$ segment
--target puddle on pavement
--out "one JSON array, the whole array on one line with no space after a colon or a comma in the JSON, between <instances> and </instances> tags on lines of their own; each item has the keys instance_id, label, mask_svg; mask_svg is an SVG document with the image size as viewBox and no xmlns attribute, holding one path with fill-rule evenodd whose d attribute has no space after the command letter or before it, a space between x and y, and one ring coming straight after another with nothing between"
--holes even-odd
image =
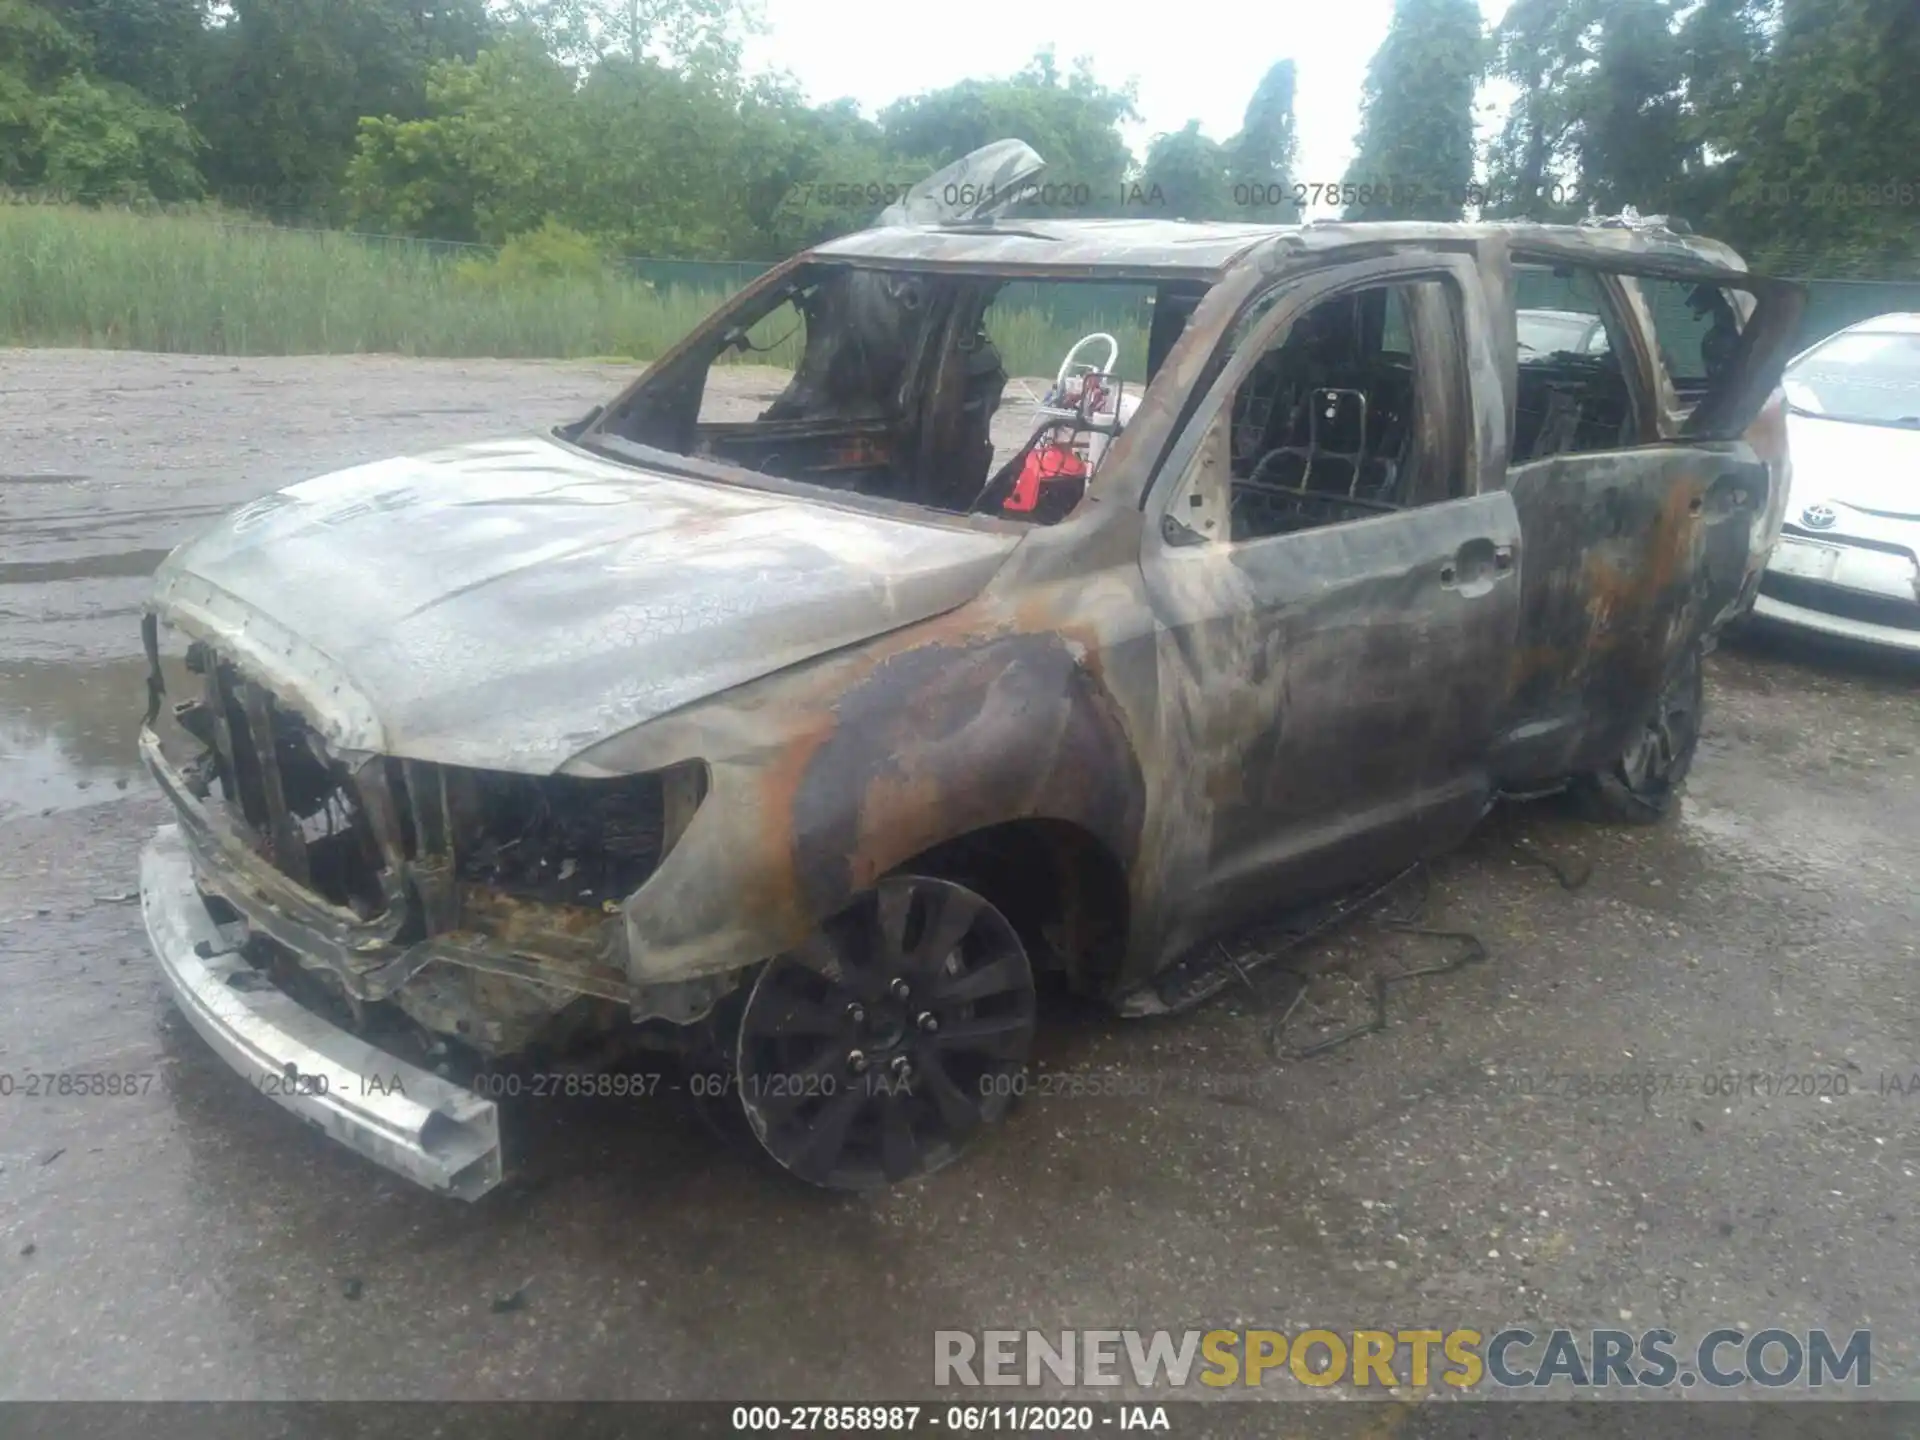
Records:
<instances>
[{"instance_id":1,"label":"puddle on pavement","mask_svg":"<svg viewBox=\"0 0 1920 1440\"><path fill-rule=\"evenodd\" d=\"M49 810L66 810L113 800L146 784L137 757L138 734L145 705L145 658L128 658L79 666L0 660L0 819ZM181 693L186 676L176 659L163 660L170 692Z\"/></svg>"}]
</instances>

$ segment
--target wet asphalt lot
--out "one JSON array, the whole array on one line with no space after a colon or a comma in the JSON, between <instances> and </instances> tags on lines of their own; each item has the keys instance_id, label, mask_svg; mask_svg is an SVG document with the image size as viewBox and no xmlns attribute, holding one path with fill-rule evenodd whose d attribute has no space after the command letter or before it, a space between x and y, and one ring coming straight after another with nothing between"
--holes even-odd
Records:
<instances>
[{"instance_id":1,"label":"wet asphalt lot","mask_svg":"<svg viewBox=\"0 0 1920 1440\"><path fill-rule=\"evenodd\" d=\"M1486 961L1391 988L1388 1030L1307 1061L1274 1062L1263 1041L1278 1012L1247 991L1169 1023L1058 1013L1042 1043L1051 1094L1031 1096L1002 1131L949 1171L875 1200L802 1191L713 1140L681 1098L521 1106L521 1175L474 1207L434 1199L327 1143L229 1073L163 999L132 898L139 846L164 814L133 758L142 695L136 613L145 578L167 549L229 507L291 480L387 454L572 418L626 378L613 367L342 358L237 361L73 352L0 353L0 1077L0 1397L865 1398L926 1396L935 1328L1546 1325L1873 1329L1876 1392L1918 1393L1915 1191L1919 1092L1920 674L1781 644L1729 643L1710 663L1708 729L1681 815L1652 831L1598 830L1543 804L1502 814L1434 873L1427 921L1481 938ZM1304 952L1313 979L1283 1038L1304 1043L1364 1017L1370 975L1444 958L1444 945L1365 923ZM129 1097L24 1095L30 1074L151 1076ZM1723 1073L1758 1076L1757 1093L1707 1094ZM1624 1073L1654 1094L1597 1094ZM1564 890L1537 856L1591 880ZM1823 1095L1787 1094L1789 1076L1814 1076Z\"/></svg>"}]
</instances>

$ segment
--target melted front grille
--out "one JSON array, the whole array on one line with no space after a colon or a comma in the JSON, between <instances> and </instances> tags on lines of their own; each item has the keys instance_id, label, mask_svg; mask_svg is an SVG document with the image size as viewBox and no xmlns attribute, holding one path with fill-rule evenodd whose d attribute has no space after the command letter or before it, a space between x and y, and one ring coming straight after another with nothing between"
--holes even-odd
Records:
<instances>
[{"instance_id":1,"label":"melted front grille","mask_svg":"<svg viewBox=\"0 0 1920 1440\"><path fill-rule=\"evenodd\" d=\"M280 871L329 901L371 918L385 907L380 852L367 818L364 800L343 767L328 757L311 725L225 661L207 665L207 707L212 714L218 778L230 814L246 823L260 850Z\"/></svg>"},{"instance_id":2,"label":"melted front grille","mask_svg":"<svg viewBox=\"0 0 1920 1440\"><path fill-rule=\"evenodd\" d=\"M405 934L440 933L461 924L460 886L480 885L516 900L599 910L625 899L651 877L667 846L670 808L666 776L676 776L679 824L704 794L704 778L688 793L684 766L653 774L607 779L521 775L383 757L352 771L330 756L310 723L227 662L206 655L200 668L206 678L205 721L194 726L213 748L220 791L231 816L249 829L256 846L282 873L329 901L371 919L402 903L409 912Z\"/></svg>"}]
</instances>

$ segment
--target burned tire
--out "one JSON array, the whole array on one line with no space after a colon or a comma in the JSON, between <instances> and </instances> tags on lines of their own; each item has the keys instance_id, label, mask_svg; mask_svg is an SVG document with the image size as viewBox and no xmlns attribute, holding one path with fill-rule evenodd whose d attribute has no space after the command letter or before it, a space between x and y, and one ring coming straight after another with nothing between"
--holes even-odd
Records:
<instances>
[{"instance_id":1,"label":"burned tire","mask_svg":"<svg viewBox=\"0 0 1920 1440\"><path fill-rule=\"evenodd\" d=\"M1688 773L1698 744L1703 700L1702 649L1692 646L1670 674L1645 725L1621 757L1608 767L1576 777L1571 789L1582 810L1593 819L1618 823L1652 824L1671 812Z\"/></svg>"},{"instance_id":2,"label":"burned tire","mask_svg":"<svg viewBox=\"0 0 1920 1440\"><path fill-rule=\"evenodd\" d=\"M734 1072L740 1019L746 1000L745 986L724 997L701 1025L698 1040L684 1059L682 1084L697 1117L722 1143L751 1150L758 1148L737 1100L737 1078Z\"/></svg>"},{"instance_id":3,"label":"burned tire","mask_svg":"<svg viewBox=\"0 0 1920 1440\"><path fill-rule=\"evenodd\" d=\"M806 1182L835 1189L873 1189L931 1172L950 1162L983 1127L1004 1115L1026 1064L1035 1028L1036 998L1030 959L1009 921L980 894L953 881L921 875L884 878L875 890L819 930L805 945L766 964L750 991L740 1021L736 1070L739 1102L753 1134L769 1157Z\"/></svg>"}]
</instances>

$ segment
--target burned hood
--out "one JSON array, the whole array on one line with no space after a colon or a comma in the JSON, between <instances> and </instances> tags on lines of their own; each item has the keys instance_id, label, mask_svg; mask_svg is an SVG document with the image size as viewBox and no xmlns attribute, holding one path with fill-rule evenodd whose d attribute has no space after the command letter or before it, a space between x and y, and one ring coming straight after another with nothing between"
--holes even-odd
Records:
<instances>
[{"instance_id":1,"label":"burned hood","mask_svg":"<svg viewBox=\"0 0 1920 1440\"><path fill-rule=\"evenodd\" d=\"M541 437L378 462L304 482L251 503L173 553L157 571L154 609L186 632L210 641L308 714L332 743L346 748L528 773L547 773L596 741L773 671L959 606L978 593L1020 537L930 516L924 523L793 496L646 471L598 459Z\"/></svg>"}]
</instances>

